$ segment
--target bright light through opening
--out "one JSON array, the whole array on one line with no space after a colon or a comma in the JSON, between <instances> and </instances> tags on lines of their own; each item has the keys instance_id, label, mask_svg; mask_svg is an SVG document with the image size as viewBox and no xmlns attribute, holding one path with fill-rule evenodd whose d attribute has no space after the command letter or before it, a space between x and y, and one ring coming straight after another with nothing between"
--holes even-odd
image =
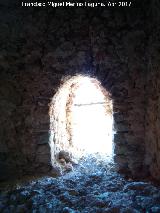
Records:
<instances>
[{"instance_id":1,"label":"bright light through opening","mask_svg":"<svg viewBox=\"0 0 160 213\"><path fill-rule=\"evenodd\" d=\"M109 96L109 94L102 86L99 81L94 78L90 78L85 76L74 76L63 83L53 98L51 103L50 110L50 136L51 158L52 165L56 164L58 153L63 150L69 152L73 158L78 159L89 154L98 154L96 158L100 155L108 161L113 161L113 155L112 134L113 136L112 125L113 121L112 116L112 101Z\"/></svg>"},{"instance_id":2,"label":"bright light through opening","mask_svg":"<svg viewBox=\"0 0 160 213\"><path fill-rule=\"evenodd\" d=\"M71 120L72 128L72 144L75 152L77 152L76 155L83 155L96 153L105 154L111 157L112 153L112 111L109 113L107 113L106 107L111 107L111 100L109 100L109 106L107 104L107 99L101 90L99 85L95 83L91 79L87 77L83 77L78 81L78 85L74 93L73 103L71 107L72 116L72 122Z\"/></svg>"}]
</instances>

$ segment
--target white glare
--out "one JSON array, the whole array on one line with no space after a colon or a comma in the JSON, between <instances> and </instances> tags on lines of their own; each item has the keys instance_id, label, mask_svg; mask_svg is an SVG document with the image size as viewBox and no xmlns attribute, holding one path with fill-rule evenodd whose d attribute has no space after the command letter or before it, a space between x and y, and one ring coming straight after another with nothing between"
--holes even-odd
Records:
<instances>
[{"instance_id":1,"label":"white glare","mask_svg":"<svg viewBox=\"0 0 160 213\"><path fill-rule=\"evenodd\" d=\"M77 148L77 153L85 154L98 153L106 154L111 157L112 153L112 115L106 113L105 106L105 102L106 100L104 95L100 89L93 83L92 83L90 79L85 77L79 82L79 86L75 92L75 96L73 101L72 110L72 140L73 146Z\"/></svg>"}]
</instances>

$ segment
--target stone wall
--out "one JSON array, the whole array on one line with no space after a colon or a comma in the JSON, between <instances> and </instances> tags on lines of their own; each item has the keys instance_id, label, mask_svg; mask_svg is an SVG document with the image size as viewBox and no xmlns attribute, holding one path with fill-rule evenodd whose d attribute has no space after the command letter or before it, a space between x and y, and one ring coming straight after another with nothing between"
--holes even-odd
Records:
<instances>
[{"instance_id":1,"label":"stone wall","mask_svg":"<svg viewBox=\"0 0 160 213\"><path fill-rule=\"evenodd\" d=\"M160 23L160 6L159 2L156 2L156 4L152 4L152 10L154 13L152 12L152 18L151 27L149 24L150 33L148 49L148 73L146 89L146 106L147 104L146 113L146 132L145 136L146 148L145 163L149 169L150 175L159 181L160 181L160 60L159 62L160 54L160 36L159 38L160 32L160 28L158 23Z\"/></svg>"},{"instance_id":2,"label":"stone wall","mask_svg":"<svg viewBox=\"0 0 160 213\"><path fill-rule=\"evenodd\" d=\"M160 133L159 129L160 125L160 75L159 66L157 67L152 67L152 69L149 74L148 83L148 92L147 94L149 98L147 102L146 119L146 159L145 157L146 164L149 168L150 174L155 178L159 180L160 180Z\"/></svg>"},{"instance_id":3,"label":"stone wall","mask_svg":"<svg viewBox=\"0 0 160 213\"><path fill-rule=\"evenodd\" d=\"M79 8L73 9L64 8L52 9L18 8L3 6L0 16L3 17L1 28L2 32L0 42L2 46L0 62L1 75L0 79L3 79L1 87L1 136L1 164L6 171L5 178L8 172L24 174L45 173L51 171L51 159L49 142L50 134L50 129L49 106L54 95L65 77L74 75L80 73L96 77L102 84L105 89L112 94L115 129L115 161L117 165L117 170L130 173L135 176L140 175L143 171L145 149L145 144L144 140L145 134L145 82L147 66L146 60L147 40L146 24L147 20L144 8L145 2L144 5L139 5L129 9L99 9L83 9Z\"/></svg>"}]
</instances>

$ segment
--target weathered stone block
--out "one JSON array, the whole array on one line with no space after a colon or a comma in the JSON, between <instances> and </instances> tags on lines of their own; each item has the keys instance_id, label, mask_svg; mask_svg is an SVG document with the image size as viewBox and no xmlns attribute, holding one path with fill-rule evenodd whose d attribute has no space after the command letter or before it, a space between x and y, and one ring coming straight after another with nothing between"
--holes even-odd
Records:
<instances>
[{"instance_id":1,"label":"weathered stone block","mask_svg":"<svg viewBox=\"0 0 160 213\"><path fill-rule=\"evenodd\" d=\"M113 117L115 122L120 122L124 121L124 117L123 113L117 112L118 113L113 113Z\"/></svg>"},{"instance_id":2,"label":"weathered stone block","mask_svg":"<svg viewBox=\"0 0 160 213\"><path fill-rule=\"evenodd\" d=\"M128 166L128 161L126 157L127 156L121 155L115 155L114 158L114 160L116 164L116 169L119 173L120 172L128 173L129 169Z\"/></svg>"},{"instance_id":3,"label":"weathered stone block","mask_svg":"<svg viewBox=\"0 0 160 213\"><path fill-rule=\"evenodd\" d=\"M115 131L120 132L126 132L130 130L129 125L128 123L124 122L120 122L118 123L114 123L114 127Z\"/></svg>"},{"instance_id":4,"label":"weathered stone block","mask_svg":"<svg viewBox=\"0 0 160 213\"><path fill-rule=\"evenodd\" d=\"M125 157L128 153L128 147L124 145L120 145L116 144L114 149L114 153L118 155L125 155Z\"/></svg>"},{"instance_id":5,"label":"weathered stone block","mask_svg":"<svg viewBox=\"0 0 160 213\"><path fill-rule=\"evenodd\" d=\"M50 148L49 145L40 145L37 147L36 158L36 162L43 163L44 163L48 164L51 160L50 152Z\"/></svg>"},{"instance_id":6,"label":"weathered stone block","mask_svg":"<svg viewBox=\"0 0 160 213\"><path fill-rule=\"evenodd\" d=\"M126 142L125 135L122 133L117 133L115 134L114 135L114 143L117 144L123 144L121 145L126 144Z\"/></svg>"},{"instance_id":7,"label":"weathered stone block","mask_svg":"<svg viewBox=\"0 0 160 213\"><path fill-rule=\"evenodd\" d=\"M48 132L43 132L41 133L36 135L37 140L39 141L36 143L40 145L44 144L48 144L49 143L50 133Z\"/></svg>"}]
</instances>

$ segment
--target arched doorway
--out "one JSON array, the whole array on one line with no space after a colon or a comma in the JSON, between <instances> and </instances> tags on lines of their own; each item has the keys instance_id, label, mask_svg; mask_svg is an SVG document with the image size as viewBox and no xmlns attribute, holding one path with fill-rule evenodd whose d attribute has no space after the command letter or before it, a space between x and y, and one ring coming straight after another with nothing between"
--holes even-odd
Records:
<instances>
[{"instance_id":1,"label":"arched doorway","mask_svg":"<svg viewBox=\"0 0 160 213\"><path fill-rule=\"evenodd\" d=\"M65 81L59 89L53 99L51 104L50 117L51 135L50 142L51 148L52 164L56 163L57 157L59 152L63 151L67 151L72 155L74 159L79 159L84 156L92 154L99 154L112 159L113 150L112 135L112 127L113 123L112 114L112 101L109 93L105 90L97 79L86 76L77 75Z\"/></svg>"}]
</instances>

